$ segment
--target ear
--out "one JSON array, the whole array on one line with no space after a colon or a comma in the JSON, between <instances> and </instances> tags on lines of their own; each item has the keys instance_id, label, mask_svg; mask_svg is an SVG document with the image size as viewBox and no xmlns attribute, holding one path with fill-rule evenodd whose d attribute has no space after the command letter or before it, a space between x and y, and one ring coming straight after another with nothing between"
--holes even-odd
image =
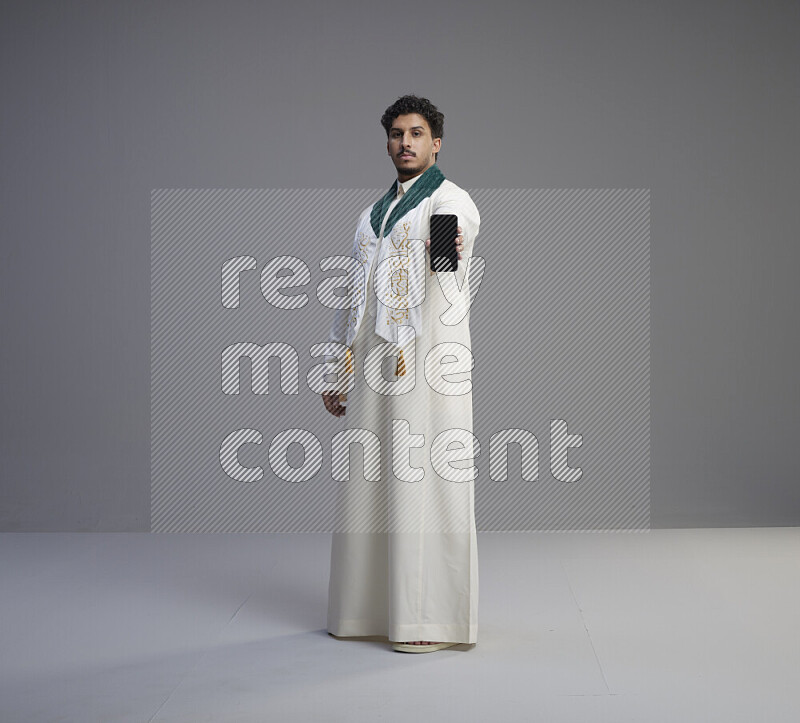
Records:
<instances>
[{"instance_id":1,"label":"ear","mask_svg":"<svg viewBox=\"0 0 800 723\"><path fill-rule=\"evenodd\" d=\"M438 153L441 147L442 140L441 138L437 138L433 140L433 149L434 153Z\"/></svg>"}]
</instances>

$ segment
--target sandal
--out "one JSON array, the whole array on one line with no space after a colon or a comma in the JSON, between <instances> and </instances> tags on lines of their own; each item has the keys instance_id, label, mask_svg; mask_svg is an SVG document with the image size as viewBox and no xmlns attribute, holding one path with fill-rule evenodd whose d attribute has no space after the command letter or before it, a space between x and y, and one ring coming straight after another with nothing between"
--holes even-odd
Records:
<instances>
[{"instance_id":1,"label":"sandal","mask_svg":"<svg viewBox=\"0 0 800 723\"><path fill-rule=\"evenodd\" d=\"M432 652L460 644L455 642L441 642L427 645L407 643L398 643L392 643L393 650L398 652L419 653Z\"/></svg>"}]
</instances>

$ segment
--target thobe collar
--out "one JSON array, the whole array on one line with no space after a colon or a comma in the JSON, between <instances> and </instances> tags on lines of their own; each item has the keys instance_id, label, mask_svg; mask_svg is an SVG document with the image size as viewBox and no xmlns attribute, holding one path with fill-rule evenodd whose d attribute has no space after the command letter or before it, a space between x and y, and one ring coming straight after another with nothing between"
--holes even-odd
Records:
<instances>
[{"instance_id":1,"label":"thobe collar","mask_svg":"<svg viewBox=\"0 0 800 723\"><path fill-rule=\"evenodd\" d=\"M431 195L441 185L445 178L435 162L434 164L423 173L403 183L404 194L400 197L400 201L393 208L386 223L385 228L386 233L390 234L395 223L406 213L414 208L422 201ZM383 219L386 211L391 203L396 200L400 184L397 178L383 198L374 204L370 217L370 222L376 237L380 235Z\"/></svg>"},{"instance_id":2,"label":"thobe collar","mask_svg":"<svg viewBox=\"0 0 800 723\"><path fill-rule=\"evenodd\" d=\"M399 184L397 188L397 199L401 198L404 194L408 192L411 187L423 174L420 174Z\"/></svg>"}]
</instances>

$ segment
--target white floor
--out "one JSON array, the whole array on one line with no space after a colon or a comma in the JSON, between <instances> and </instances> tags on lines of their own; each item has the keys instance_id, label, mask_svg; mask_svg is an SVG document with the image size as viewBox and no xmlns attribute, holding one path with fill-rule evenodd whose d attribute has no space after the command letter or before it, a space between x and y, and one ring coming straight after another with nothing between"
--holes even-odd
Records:
<instances>
[{"instance_id":1,"label":"white floor","mask_svg":"<svg viewBox=\"0 0 800 723\"><path fill-rule=\"evenodd\" d=\"M800 528L659 530L642 533L479 534L480 623L478 644L421 655L394 653L385 641L335 640L325 631L330 535L0 534L0 721L144 722L387 721L409 720L591 722L800 721Z\"/></svg>"}]
</instances>

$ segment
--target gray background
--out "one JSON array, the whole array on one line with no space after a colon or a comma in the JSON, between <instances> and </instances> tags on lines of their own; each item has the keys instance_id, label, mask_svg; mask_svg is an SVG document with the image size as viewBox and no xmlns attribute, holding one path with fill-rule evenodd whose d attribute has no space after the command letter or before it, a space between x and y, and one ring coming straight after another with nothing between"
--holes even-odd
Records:
<instances>
[{"instance_id":1,"label":"gray background","mask_svg":"<svg viewBox=\"0 0 800 723\"><path fill-rule=\"evenodd\" d=\"M800 519L797 458L798 386L794 370L797 346L798 112L797 75L800 8L796 3L568 2L504 3L293 3L286 5L208 2L3 3L0 18L2 105L2 421L0 530L132 531L150 529L150 276L149 209L152 188L385 188L393 177L379 114L399 95L410 91L430 97L447 116L440 165L447 176L465 188L650 188L652 257L652 526L795 525ZM523 235L503 240L510 254L528 241ZM320 245L341 249L320 227Z\"/></svg>"}]
</instances>

